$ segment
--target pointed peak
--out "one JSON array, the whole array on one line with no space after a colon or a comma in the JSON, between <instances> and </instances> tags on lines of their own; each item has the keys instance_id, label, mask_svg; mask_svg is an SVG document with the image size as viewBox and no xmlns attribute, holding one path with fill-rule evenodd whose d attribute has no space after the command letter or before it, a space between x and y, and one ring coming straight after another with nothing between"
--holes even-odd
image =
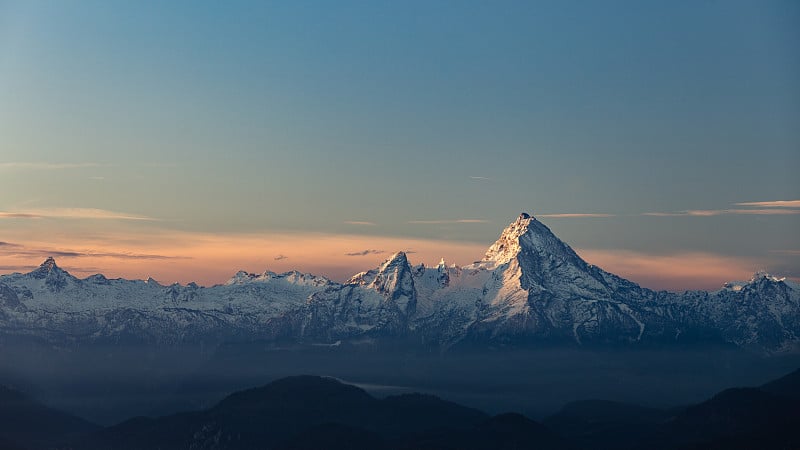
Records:
<instances>
[{"instance_id":1,"label":"pointed peak","mask_svg":"<svg viewBox=\"0 0 800 450\"><path fill-rule=\"evenodd\" d=\"M402 251L399 251L391 256L380 265L379 271L384 272L394 267L401 266L409 266L409 261L408 261L406 253Z\"/></svg>"},{"instance_id":2,"label":"pointed peak","mask_svg":"<svg viewBox=\"0 0 800 450\"><path fill-rule=\"evenodd\" d=\"M392 261L396 260L398 261L403 260L407 261L407 257L406 253L402 251L398 251L388 259Z\"/></svg>"},{"instance_id":3,"label":"pointed peak","mask_svg":"<svg viewBox=\"0 0 800 450\"><path fill-rule=\"evenodd\" d=\"M239 270L224 284L227 285L240 284L252 279L256 276L244 270Z\"/></svg>"},{"instance_id":4,"label":"pointed peak","mask_svg":"<svg viewBox=\"0 0 800 450\"><path fill-rule=\"evenodd\" d=\"M382 277L388 274L399 273L407 271L411 271L411 266L408 260L405 252L401 251L396 253L382 262L377 268L356 274L349 279L345 284L371 285Z\"/></svg>"},{"instance_id":5,"label":"pointed peak","mask_svg":"<svg viewBox=\"0 0 800 450\"><path fill-rule=\"evenodd\" d=\"M39 267L28 274L34 278L43 278L47 277L50 273L67 273L58 267L54 258L49 256Z\"/></svg>"},{"instance_id":6,"label":"pointed peak","mask_svg":"<svg viewBox=\"0 0 800 450\"><path fill-rule=\"evenodd\" d=\"M504 230L498 239L487 251L482 261L498 264L508 263L522 253L546 255L560 259L571 259L578 258L571 249L556 236L552 232L549 228L537 220L530 214L523 212Z\"/></svg>"},{"instance_id":7,"label":"pointed peak","mask_svg":"<svg viewBox=\"0 0 800 450\"><path fill-rule=\"evenodd\" d=\"M505 263L516 257L521 250L520 243L520 238L529 233L532 229L537 234L553 235L548 229L529 214L522 212L515 220L505 228L496 242L489 248L482 261L492 261L500 264Z\"/></svg>"}]
</instances>

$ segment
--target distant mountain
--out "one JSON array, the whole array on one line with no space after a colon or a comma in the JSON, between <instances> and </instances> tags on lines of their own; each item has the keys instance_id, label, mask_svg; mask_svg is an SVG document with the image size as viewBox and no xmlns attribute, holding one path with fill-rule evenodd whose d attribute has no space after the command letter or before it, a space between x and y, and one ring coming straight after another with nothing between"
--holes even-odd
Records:
<instances>
[{"instance_id":1,"label":"distant mountain","mask_svg":"<svg viewBox=\"0 0 800 450\"><path fill-rule=\"evenodd\" d=\"M31 338L62 345L97 342L125 342L167 345L198 341L210 346L224 342L264 341L296 345L397 346L439 351L462 348L515 348L546 345L595 346L689 346L701 343L729 345L766 353L797 351L800 341L800 286L762 273L745 282L733 282L714 292L691 291L682 294L651 291L585 262L543 224L524 212L505 229L481 261L462 267L441 263L435 267L411 264L403 252L395 254L377 268L357 274L343 284L301 272L251 274L239 271L226 284L205 288L195 284L163 286L154 280L109 279L99 274L81 280L62 270L51 257L33 272L0 276L0 337Z\"/></svg>"},{"instance_id":2,"label":"distant mountain","mask_svg":"<svg viewBox=\"0 0 800 450\"><path fill-rule=\"evenodd\" d=\"M800 399L800 369L798 369L780 378L764 384L760 389L762 390L776 395Z\"/></svg>"},{"instance_id":3,"label":"distant mountain","mask_svg":"<svg viewBox=\"0 0 800 450\"><path fill-rule=\"evenodd\" d=\"M800 401L794 398L785 397L769 393L757 388L738 388L727 390L700 404L690 407L665 424L650 443L649 448L662 448L669 449L678 447L732 449L771 449L800 448L800 416L797 412L800 408Z\"/></svg>"},{"instance_id":4,"label":"distant mountain","mask_svg":"<svg viewBox=\"0 0 800 450\"><path fill-rule=\"evenodd\" d=\"M100 448L131 449L151 448L168 449L200 448L205 449L269 449L344 448L354 449L409 448L569 448L565 441L539 424L519 416L501 416L490 418L482 412L426 395L415 394L375 399L359 388L329 378L306 376L298 376L281 379L262 387L238 392L229 396L208 410L174 415L155 419L137 418L103 430L73 443L75 448L90 449Z\"/></svg>"},{"instance_id":5,"label":"distant mountain","mask_svg":"<svg viewBox=\"0 0 800 450\"><path fill-rule=\"evenodd\" d=\"M213 450L274 449L487 449L752 449L771 450L800 448L800 398L763 390L788 385L797 376L796 372L758 388L727 389L700 403L679 409L663 410L607 401L592 400L569 403L559 412L540 423L513 412L494 416L428 395L410 394L377 399L359 388L328 377L296 376L280 379L261 387L235 392L208 409L155 418L138 417L104 429L39 405L15 391L0 390L1 448L160 449L204 449Z\"/></svg>"},{"instance_id":6,"label":"distant mountain","mask_svg":"<svg viewBox=\"0 0 800 450\"><path fill-rule=\"evenodd\" d=\"M65 441L73 437L99 429L99 427L80 418L48 407L20 392L0 385L0 449L31 449L48 448L56 443Z\"/></svg>"}]
</instances>

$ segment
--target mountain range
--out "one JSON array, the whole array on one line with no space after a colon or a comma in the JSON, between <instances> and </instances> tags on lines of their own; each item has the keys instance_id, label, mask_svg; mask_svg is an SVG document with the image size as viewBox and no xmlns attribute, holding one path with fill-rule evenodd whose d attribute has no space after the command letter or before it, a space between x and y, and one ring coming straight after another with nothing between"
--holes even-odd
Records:
<instances>
[{"instance_id":1,"label":"mountain range","mask_svg":"<svg viewBox=\"0 0 800 450\"><path fill-rule=\"evenodd\" d=\"M156 417L136 417L108 427L99 427L69 414L53 410L16 391L0 387L0 447L12 449L198 449L218 450L271 449L554 449L788 449L800 446L800 435L796 432L800 419L796 412L800 404L800 369L757 388L727 389L702 402L667 410L599 400L573 402L540 423L516 413L504 413L493 416L431 395L407 394L376 398L359 388L329 377L295 376L279 379L260 387L235 392L208 408Z\"/></svg>"},{"instance_id":2,"label":"mountain range","mask_svg":"<svg viewBox=\"0 0 800 450\"><path fill-rule=\"evenodd\" d=\"M462 348L511 348L560 345L589 347L640 346L682 346L700 342L728 345L767 354L793 352L800 348L800 285L759 272L746 282L730 282L716 292L692 291L681 293L649 290L584 261L537 219L524 212L504 230L482 259L466 266L447 265L443 259L435 268L411 264L404 252L397 252L375 269L357 274L342 284L323 277L299 272L251 274L240 270L227 283L205 288L194 283L162 285L154 280L109 279L99 273L80 280L61 269L51 257L31 272L0 275L0 338L27 338L64 345L98 342L127 342L167 345L201 341L207 343L262 341L313 346L366 346L399 345L444 352Z\"/></svg>"}]
</instances>

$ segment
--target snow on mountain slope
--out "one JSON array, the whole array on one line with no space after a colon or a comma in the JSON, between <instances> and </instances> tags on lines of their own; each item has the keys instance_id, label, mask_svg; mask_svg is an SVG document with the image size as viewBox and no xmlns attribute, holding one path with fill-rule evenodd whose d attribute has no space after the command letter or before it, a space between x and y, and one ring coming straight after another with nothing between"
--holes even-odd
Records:
<instances>
[{"instance_id":1,"label":"snow on mountain slope","mask_svg":"<svg viewBox=\"0 0 800 450\"><path fill-rule=\"evenodd\" d=\"M482 260L462 268L442 262L435 267L412 266L403 252L396 253L376 268L356 275L342 285L321 277L294 271L282 274L237 272L226 284L205 288L195 284L163 286L155 281L108 279L98 274L80 280L59 268L51 257L29 274L0 275L0 335L27 335L58 342L81 341L145 341L165 344L190 341L217 342L235 340L278 339L304 343L327 343L343 340L402 340L422 346L445 349L455 345L517 346L562 343L586 345L657 343L666 345L701 341L724 342L768 352L795 350L800 342L800 291L796 285L761 273L748 282L730 283L717 292L689 292L682 294L651 291L586 263L544 225L524 212L504 230Z\"/></svg>"}]
</instances>

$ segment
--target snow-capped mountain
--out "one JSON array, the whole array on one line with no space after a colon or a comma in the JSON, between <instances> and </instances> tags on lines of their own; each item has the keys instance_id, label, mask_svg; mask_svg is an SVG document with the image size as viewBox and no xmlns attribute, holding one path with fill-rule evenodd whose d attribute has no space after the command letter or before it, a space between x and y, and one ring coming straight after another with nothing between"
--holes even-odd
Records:
<instances>
[{"instance_id":1,"label":"snow-capped mountain","mask_svg":"<svg viewBox=\"0 0 800 450\"><path fill-rule=\"evenodd\" d=\"M639 345L705 342L724 343L769 352L797 350L800 339L800 286L760 272L748 282L728 283L720 291L675 293L651 291L585 262L544 225L524 212L505 229L481 261L462 267L441 262L435 267L411 264L403 252L396 253L377 268L357 274L341 285L322 277L297 272L252 274L239 271L226 284L203 288L195 284L162 286L153 280L108 279L99 273L81 280L60 269L51 257L32 273L0 275L0 336L28 336L54 342L129 341L165 344L200 341L213 344L228 341L270 340L306 344L331 344L339 342L398 342L443 350L456 346L605 345Z\"/></svg>"}]
</instances>

